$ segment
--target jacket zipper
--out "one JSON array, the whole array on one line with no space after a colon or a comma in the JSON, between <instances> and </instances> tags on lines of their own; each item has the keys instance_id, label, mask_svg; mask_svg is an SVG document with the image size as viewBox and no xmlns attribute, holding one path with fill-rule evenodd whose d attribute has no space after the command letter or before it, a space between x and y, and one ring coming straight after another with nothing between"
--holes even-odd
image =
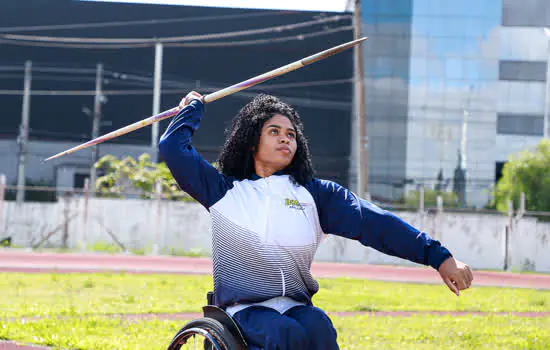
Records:
<instances>
[{"instance_id":1,"label":"jacket zipper","mask_svg":"<svg viewBox=\"0 0 550 350\"><path fill-rule=\"evenodd\" d=\"M271 190L269 177L266 177L265 179L267 187L267 219L266 221L267 225L266 229L266 233L269 232L269 224L270 206L272 194ZM279 269L281 274L282 288L282 296L285 296L286 290L285 283L285 279L283 271L280 267Z\"/></svg>"}]
</instances>

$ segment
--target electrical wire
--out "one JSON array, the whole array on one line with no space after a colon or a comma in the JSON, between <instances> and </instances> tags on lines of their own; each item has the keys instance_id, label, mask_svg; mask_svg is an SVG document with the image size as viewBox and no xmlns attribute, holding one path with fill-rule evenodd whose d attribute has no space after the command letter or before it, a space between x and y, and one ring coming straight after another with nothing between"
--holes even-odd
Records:
<instances>
[{"instance_id":1,"label":"electrical wire","mask_svg":"<svg viewBox=\"0 0 550 350\"><path fill-rule=\"evenodd\" d=\"M332 110L349 111L351 107L351 101L340 101L305 97L287 96L278 95L280 98L291 104L314 108L318 108ZM96 91L90 90L31 90L31 96L94 96ZM106 90L102 91L103 95L108 96L132 96L153 95L152 89L141 90L135 89L130 90ZM189 89L163 89L162 95L169 95L174 94L180 96L189 92ZM0 90L0 95L6 95L21 96L24 91L16 90ZM244 97L248 98L256 96L258 92L247 92L241 91L233 95L237 97ZM214 88L201 88L201 91L208 92L213 92L219 90Z\"/></svg>"},{"instance_id":2,"label":"electrical wire","mask_svg":"<svg viewBox=\"0 0 550 350\"><path fill-rule=\"evenodd\" d=\"M24 67L23 65L19 66L10 66L4 65L6 66L0 66L0 71L24 71Z\"/></svg>"},{"instance_id":3,"label":"electrical wire","mask_svg":"<svg viewBox=\"0 0 550 350\"><path fill-rule=\"evenodd\" d=\"M270 27L229 32L214 33L195 35L181 36L158 38L95 38L73 37L59 37L26 35L14 35L10 34L0 35L1 38L9 40L41 42L75 44L75 43L98 44L141 44L168 43L186 41L195 41L236 37L253 35L271 33L279 33L283 31L289 31L297 29L325 23L341 21L343 19L350 19L350 16L331 16L310 21Z\"/></svg>"},{"instance_id":4,"label":"electrical wire","mask_svg":"<svg viewBox=\"0 0 550 350\"><path fill-rule=\"evenodd\" d=\"M21 32L31 31L54 30L79 29L94 28L117 27L125 26L169 24L182 22L187 23L202 21L213 20L219 21L222 20L270 16L286 14L292 14L297 13L292 11L273 11L269 12L259 12L242 14L224 15L212 16L192 17L165 19L134 20L130 21L117 21L90 23L69 24L51 25L27 26L5 27L0 27L0 33Z\"/></svg>"},{"instance_id":5,"label":"electrical wire","mask_svg":"<svg viewBox=\"0 0 550 350\"><path fill-rule=\"evenodd\" d=\"M253 45L284 42L296 40L300 41L309 38L326 35L332 34L345 31L352 31L354 26L345 26L331 29L327 29L319 32L309 33L292 36L283 37L266 39L247 40L239 41L220 42L198 43L173 43L167 44L164 46L171 47L227 47L238 46Z\"/></svg>"},{"instance_id":6,"label":"electrical wire","mask_svg":"<svg viewBox=\"0 0 550 350\"><path fill-rule=\"evenodd\" d=\"M292 41L301 41L307 38L333 34L340 32L353 30L353 26L345 26L319 32L300 34L291 36L275 38L240 41L217 42L205 43L174 43L164 44L164 46L171 47L226 47L252 45L256 45L276 43ZM0 43L23 46L38 47L46 47L65 48L69 49L73 48L86 49L120 49L143 48L154 46L150 43L136 44L75 44L53 43L45 43L29 42L0 39Z\"/></svg>"},{"instance_id":7,"label":"electrical wire","mask_svg":"<svg viewBox=\"0 0 550 350\"><path fill-rule=\"evenodd\" d=\"M304 82L293 83L273 84L271 85L267 84L262 88L256 88L256 90L267 90L283 88L320 86L326 86L350 83L354 81L351 77L346 79L340 79ZM31 90L31 95L55 95L59 96L78 95L95 95L95 90ZM102 91L102 94L107 95L128 95L151 94L153 90L142 90L134 89L132 90L106 90ZM9 90L0 90L0 95L24 95L24 90ZM162 94L183 93L188 92L188 90L178 89L163 89ZM218 90L222 88L212 86L208 87L202 86L200 91L210 92ZM190 84L182 84L179 87L188 89ZM253 86L248 90L254 90Z\"/></svg>"},{"instance_id":8,"label":"electrical wire","mask_svg":"<svg viewBox=\"0 0 550 350\"><path fill-rule=\"evenodd\" d=\"M93 77L71 77L63 76L41 75L37 75L33 74L32 80L48 80L57 81L80 82L85 82L94 81L97 79ZM11 74L0 74L0 79L21 79L23 75Z\"/></svg>"}]
</instances>

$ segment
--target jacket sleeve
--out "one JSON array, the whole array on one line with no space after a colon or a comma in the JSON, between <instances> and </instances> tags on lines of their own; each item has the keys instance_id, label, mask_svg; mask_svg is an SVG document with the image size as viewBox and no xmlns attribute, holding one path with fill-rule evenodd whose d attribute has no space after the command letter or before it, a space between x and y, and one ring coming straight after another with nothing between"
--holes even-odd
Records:
<instances>
[{"instance_id":1,"label":"jacket sleeve","mask_svg":"<svg viewBox=\"0 0 550 350\"><path fill-rule=\"evenodd\" d=\"M306 186L316 202L321 227L325 233L332 234L359 241L365 246L369 246L383 253L401 258L438 269L442 262L453 255L437 241L402 220L393 214L378 207L369 202L357 197L354 193L333 182L319 179L314 179Z\"/></svg>"},{"instance_id":2,"label":"jacket sleeve","mask_svg":"<svg viewBox=\"0 0 550 350\"><path fill-rule=\"evenodd\" d=\"M200 156L191 143L191 139L193 134L199 127L204 110L204 106L202 102L198 100L193 100L189 105L184 108L174 117L164 133L161 137L159 144L159 151L179 186L192 197L208 209L215 203L222 198L232 185L229 179L223 175L207 161Z\"/></svg>"}]
</instances>

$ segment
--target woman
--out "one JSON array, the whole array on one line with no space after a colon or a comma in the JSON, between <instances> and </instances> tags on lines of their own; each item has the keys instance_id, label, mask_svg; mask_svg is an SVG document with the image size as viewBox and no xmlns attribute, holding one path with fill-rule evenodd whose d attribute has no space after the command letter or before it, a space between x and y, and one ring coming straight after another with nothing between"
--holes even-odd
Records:
<instances>
[{"instance_id":1,"label":"woman","mask_svg":"<svg viewBox=\"0 0 550 350\"><path fill-rule=\"evenodd\" d=\"M204 111L201 95L192 91L181 102L182 109L168 127L160 141L160 152L180 187L204 206L212 217L214 302L231 314L240 327L251 349L338 349L336 332L328 316L321 310L313 306L311 298L318 290L318 285L310 271L311 263L324 234L333 234L355 240L382 252L435 268L452 291L458 295L460 290L469 288L473 277L468 266L454 259L449 251L438 242L389 213L359 198L345 188L333 182L315 178L302 123L297 112L287 104L272 96L260 95L244 106L234 119L218 161L220 172L201 157L191 145L191 137L198 128Z\"/></svg>"}]
</instances>

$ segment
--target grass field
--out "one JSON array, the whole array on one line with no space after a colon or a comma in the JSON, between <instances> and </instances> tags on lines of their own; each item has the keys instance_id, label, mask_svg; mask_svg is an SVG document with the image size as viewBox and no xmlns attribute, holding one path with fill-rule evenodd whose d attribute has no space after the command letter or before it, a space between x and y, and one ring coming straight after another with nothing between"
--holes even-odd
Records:
<instances>
[{"instance_id":1,"label":"grass field","mask_svg":"<svg viewBox=\"0 0 550 350\"><path fill-rule=\"evenodd\" d=\"M164 349L175 332L186 322L181 320L129 319L108 316L114 314L199 312L205 301L205 293L212 288L211 276L106 274L36 274L0 273L0 338L72 349ZM341 349L476 349L550 349L550 317L518 317L509 315L461 316L418 315L407 317L374 316L367 314L352 316L331 316L339 334ZM319 279L321 288L314 300L316 305L330 312L345 311L377 311L410 310L506 312L519 311L550 312L550 291L505 288L479 287L463 292L458 298L442 285L426 285L369 281L358 279Z\"/></svg>"}]
</instances>

